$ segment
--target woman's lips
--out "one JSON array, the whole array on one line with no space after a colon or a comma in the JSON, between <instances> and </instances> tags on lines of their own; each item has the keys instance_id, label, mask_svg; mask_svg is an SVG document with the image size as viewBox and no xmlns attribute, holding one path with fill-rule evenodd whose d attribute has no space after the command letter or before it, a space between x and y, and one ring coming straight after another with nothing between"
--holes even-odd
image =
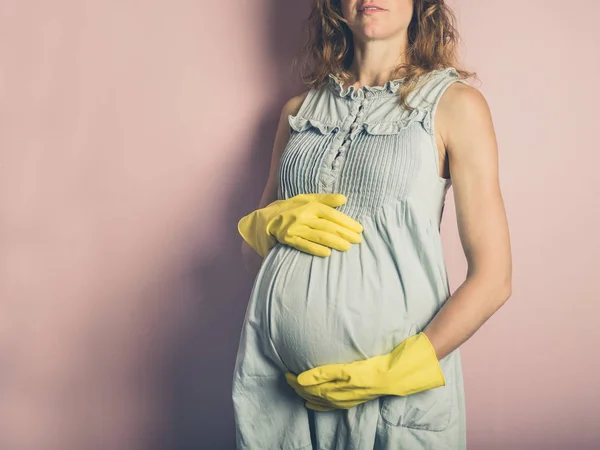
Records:
<instances>
[{"instance_id":1,"label":"woman's lips","mask_svg":"<svg viewBox=\"0 0 600 450\"><path fill-rule=\"evenodd\" d=\"M362 14L371 14L376 13L385 12L385 10L381 9L365 9L357 11Z\"/></svg>"}]
</instances>

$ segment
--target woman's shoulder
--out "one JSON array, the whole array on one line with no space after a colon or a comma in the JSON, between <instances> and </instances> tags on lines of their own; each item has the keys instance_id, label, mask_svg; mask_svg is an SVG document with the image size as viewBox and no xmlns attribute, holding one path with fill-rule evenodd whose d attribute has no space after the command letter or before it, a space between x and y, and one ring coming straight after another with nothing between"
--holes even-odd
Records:
<instances>
[{"instance_id":1,"label":"woman's shoulder","mask_svg":"<svg viewBox=\"0 0 600 450\"><path fill-rule=\"evenodd\" d=\"M477 88L467 84L459 83L452 83L441 97L437 110L436 119L436 125L444 142L449 143L449 147L453 148L455 160L462 149L468 149L476 139L481 139L483 144L492 140L494 135L494 129L490 107L483 93Z\"/></svg>"},{"instance_id":2,"label":"woman's shoulder","mask_svg":"<svg viewBox=\"0 0 600 450\"><path fill-rule=\"evenodd\" d=\"M462 117L469 113L476 114L480 114L489 111L489 106L483 93L477 88L465 83L451 83L444 92L439 101L438 110L443 114L450 116Z\"/></svg>"},{"instance_id":3,"label":"woman's shoulder","mask_svg":"<svg viewBox=\"0 0 600 450\"><path fill-rule=\"evenodd\" d=\"M286 116L291 115L296 115L299 111L303 103L310 91L311 90L305 90L304 92L289 99L284 103L282 114Z\"/></svg>"}]
</instances>

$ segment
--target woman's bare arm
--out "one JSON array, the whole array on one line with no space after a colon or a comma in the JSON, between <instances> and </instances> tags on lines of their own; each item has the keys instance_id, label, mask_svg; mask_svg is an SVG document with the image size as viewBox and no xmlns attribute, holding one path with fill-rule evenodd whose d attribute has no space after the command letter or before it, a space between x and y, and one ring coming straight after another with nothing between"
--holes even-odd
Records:
<instances>
[{"instance_id":1,"label":"woman's bare arm","mask_svg":"<svg viewBox=\"0 0 600 450\"><path fill-rule=\"evenodd\" d=\"M309 91L305 92L288 100L283 107L281 113L273 147L270 165L270 169L268 179L259 203L258 209L263 208L277 199L277 192L278 186L277 171L280 158L283 151L289 140L290 134L290 129L288 119L288 115L296 115ZM258 254L252 248L248 243L242 240L242 251L245 267L251 272L256 273L262 263L263 258Z\"/></svg>"},{"instance_id":2,"label":"woman's bare arm","mask_svg":"<svg viewBox=\"0 0 600 450\"><path fill-rule=\"evenodd\" d=\"M459 83L453 83L442 97L437 110L438 117L434 119L448 154L457 215L459 234L468 264L466 280L445 303L424 330L431 342L440 360L469 339L511 296L512 265L508 225L499 184L497 143L489 107L483 95L475 88Z\"/></svg>"}]
</instances>

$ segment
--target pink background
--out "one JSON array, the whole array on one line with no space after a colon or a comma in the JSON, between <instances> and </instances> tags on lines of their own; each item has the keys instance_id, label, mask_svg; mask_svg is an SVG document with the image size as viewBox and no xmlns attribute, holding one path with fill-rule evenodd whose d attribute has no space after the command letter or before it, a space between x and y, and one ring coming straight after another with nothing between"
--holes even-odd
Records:
<instances>
[{"instance_id":1,"label":"pink background","mask_svg":"<svg viewBox=\"0 0 600 450\"><path fill-rule=\"evenodd\" d=\"M236 220L257 206L265 180L278 117L284 102L303 88L290 77L289 62L300 43L309 1L78 1L2 0L0 8L0 448L7 450L234 449L234 434L230 386L239 333L253 279L243 268ZM464 0L456 5L466 66L477 71L483 84L476 83L491 106L499 143L501 180L510 225L514 262L513 295L507 304L462 348L467 395L469 448L474 449L586 449L600 446L600 403L598 343L600 229L598 132L600 5L597 1ZM466 266L458 238L451 189L443 225L443 239L453 290L464 280Z\"/></svg>"}]
</instances>

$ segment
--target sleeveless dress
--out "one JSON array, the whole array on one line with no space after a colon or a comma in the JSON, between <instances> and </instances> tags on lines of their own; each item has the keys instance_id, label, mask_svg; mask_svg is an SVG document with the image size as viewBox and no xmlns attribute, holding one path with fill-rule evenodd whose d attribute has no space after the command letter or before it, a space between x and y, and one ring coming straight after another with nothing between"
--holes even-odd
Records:
<instances>
[{"instance_id":1,"label":"sleeveless dress","mask_svg":"<svg viewBox=\"0 0 600 450\"><path fill-rule=\"evenodd\" d=\"M439 232L445 198L452 181L439 177L439 162L434 129L434 112L445 89L453 82L466 83L452 66L425 74L424 84L411 93L407 102L417 108L411 111L401 106L397 92L404 79L389 80L384 86L345 87L333 73L321 87L311 89L297 114L289 116L290 138L278 164L278 199L286 199L302 193L343 193L348 200L337 209L363 224L362 241L345 252L333 250L329 257L321 258L279 243L266 255L254 283L244 319L235 365L232 390L237 446L238 450L371 450L375 449L438 450L461 450L466 448L465 408L462 369L458 348L440 361L447 385L407 396L383 396L347 410L315 411L305 407L305 402L285 381L284 372L298 373L325 364L346 363L388 353L403 340L421 331L451 295Z\"/></svg>"}]
</instances>

